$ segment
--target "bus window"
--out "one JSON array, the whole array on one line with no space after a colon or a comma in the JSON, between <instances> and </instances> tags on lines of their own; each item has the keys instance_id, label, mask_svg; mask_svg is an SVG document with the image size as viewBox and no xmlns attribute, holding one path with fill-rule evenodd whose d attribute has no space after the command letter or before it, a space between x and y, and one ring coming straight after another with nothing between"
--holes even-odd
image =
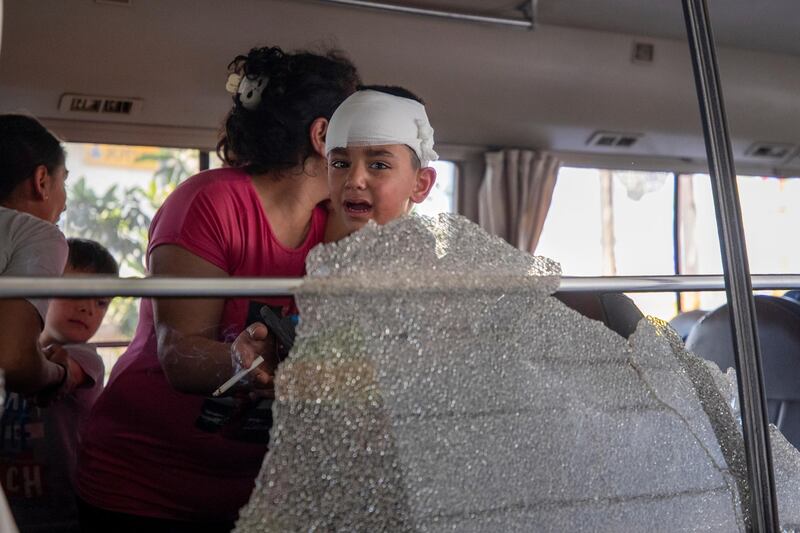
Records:
<instances>
[{"instance_id":1,"label":"bus window","mask_svg":"<svg viewBox=\"0 0 800 533\"><path fill-rule=\"evenodd\" d=\"M424 202L414 207L413 212L423 215L432 216L442 213L457 213L456 198L457 167L454 162L441 160L430 163L435 168L437 173L436 181L431 192Z\"/></svg>"},{"instance_id":2,"label":"bus window","mask_svg":"<svg viewBox=\"0 0 800 533\"><path fill-rule=\"evenodd\" d=\"M712 193L709 175L701 173L643 172L565 167L560 171L552 202L536 253L556 259L561 263L564 275L579 276L651 275L700 275L723 274ZM755 274L788 274L800 271L800 251L789 240L781 241L781 233L800 224L800 178L738 176L738 184L751 271ZM628 294L644 312L668 320L679 311L712 310L727 302L724 291L699 292ZM784 291L757 291L762 294L780 295Z\"/></svg>"},{"instance_id":3,"label":"bus window","mask_svg":"<svg viewBox=\"0 0 800 533\"><path fill-rule=\"evenodd\" d=\"M212 169L220 168L224 166L223 162L218 155L216 151L208 151L209 163L209 168Z\"/></svg>"},{"instance_id":4,"label":"bus window","mask_svg":"<svg viewBox=\"0 0 800 533\"><path fill-rule=\"evenodd\" d=\"M560 170L550 209L535 253L560 261L565 276L663 275L674 274L673 240L674 174L667 172L627 171L565 167ZM671 318L677 310L675 295L670 293L628 294L644 313L667 319Z\"/></svg>"},{"instance_id":5,"label":"bus window","mask_svg":"<svg viewBox=\"0 0 800 533\"><path fill-rule=\"evenodd\" d=\"M795 178L749 176L738 176L738 182L750 269L753 274L786 274L800 272L800 250L789 240L787 230L800 225L800 180ZM680 222L680 274L721 274L722 270L718 236L709 176L705 174L680 175L678 214ZM726 297L723 292L684 292L681 296L681 310L703 309L711 310L725 303ZM769 291L764 294L780 295L783 291Z\"/></svg>"},{"instance_id":6,"label":"bus window","mask_svg":"<svg viewBox=\"0 0 800 533\"><path fill-rule=\"evenodd\" d=\"M69 170L67 210L62 214L59 224L66 236L96 240L108 249L120 265L120 276L144 276L146 271L144 262L147 242L147 231L154 214L166 197L180 182L198 171L199 151L159 147L72 143L65 143L67 155L66 165ZM105 342L124 341L132 337L138 321L139 298L113 298L103 324L91 342ZM124 347L100 348L108 373L119 355L124 351Z\"/></svg>"}]
</instances>

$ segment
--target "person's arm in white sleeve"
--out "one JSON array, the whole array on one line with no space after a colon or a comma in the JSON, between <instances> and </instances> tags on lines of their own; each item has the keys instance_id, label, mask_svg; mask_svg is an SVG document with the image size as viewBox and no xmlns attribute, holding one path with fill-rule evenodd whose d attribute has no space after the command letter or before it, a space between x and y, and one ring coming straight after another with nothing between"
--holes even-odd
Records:
<instances>
[{"instance_id":1,"label":"person's arm in white sleeve","mask_svg":"<svg viewBox=\"0 0 800 533\"><path fill-rule=\"evenodd\" d=\"M30 394L63 384L67 377L66 356L60 349L46 355L39 342L39 337L43 327L47 304L46 299L0 299L0 367L5 373L6 386L9 391ZM14 251L10 261L3 270L3 276L61 276L67 259L68 249L64 236L54 225L29 217L21 217L19 223L15 226Z\"/></svg>"}]
</instances>

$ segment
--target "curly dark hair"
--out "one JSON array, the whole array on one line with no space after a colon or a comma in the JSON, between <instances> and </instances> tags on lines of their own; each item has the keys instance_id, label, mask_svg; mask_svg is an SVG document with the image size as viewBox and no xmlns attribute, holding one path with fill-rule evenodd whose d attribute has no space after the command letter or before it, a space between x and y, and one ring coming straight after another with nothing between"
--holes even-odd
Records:
<instances>
[{"instance_id":1,"label":"curly dark hair","mask_svg":"<svg viewBox=\"0 0 800 533\"><path fill-rule=\"evenodd\" d=\"M65 153L58 138L33 117L19 114L1 114L0 119L0 201L7 200L19 184L34 175L37 167L43 164L51 174L59 166L65 163Z\"/></svg>"},{"instance_id":2,"label":"curly dark hair","mask_svg":"<svg viewBox=\"0 0 800 533\"><path fill-rule=\"evenodd\" d=\"M329 119L340 103L355 91L360 82L356 67L339 51L330 51L323 55L302 51L288 54L277 47L253 48L247 55L239 55L228 65L228 70L254 80L264 76L267 80L257 108L250 110L243 107L239 94L233 95L234 105L225 120L223 133L217 147L218 156L229 166L242 168L255 174L276 170L285 170L300 164L313 154L313 147L309 138L309 128L314 120L321 117Z\"/></svg>"}]
</instances>

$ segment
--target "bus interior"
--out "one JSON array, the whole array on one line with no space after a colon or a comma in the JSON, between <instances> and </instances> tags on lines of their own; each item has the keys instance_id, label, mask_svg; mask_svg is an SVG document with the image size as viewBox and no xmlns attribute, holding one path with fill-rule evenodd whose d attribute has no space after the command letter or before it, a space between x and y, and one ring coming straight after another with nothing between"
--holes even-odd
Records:
<instances>
[{"instance_id":1,"label":"bus interior","mask_svg":"<svg viewBox=\"0 0 800 533\"><path fill-rule=\"evenodd\" d=\"M566 277L721 275L723 271L707 152L682 5L680 0L393 0L370 2L331 0L0 0L0 111L33 114L65 142L70 172L67 210L59 223L66 235L95 237L121 257L122 276L144 276L147 227L156 209L177 184L197 171L222 165L215 152L221 122L232 102L225 88L228 62L255 46L277 45L286 50L340 50L356 64L364 83L404 86L423 97L435 132L440 182L421 213L453 212L510 236L523 218L538 218L541 222L526 238L528 252L558 261ZM800 272L800 248L789 239L800 222L800 105L800 41L796 38L800 4L795 0L726 0L709 6L737 180L750 269L753 274L794 274ZM619 290L611 294L562 294L564 302L628 337L643 314L671 322L689 348L721 365L734 367L725 291L684 290L649 292ZM756 304L766 376L769 417L795 446L800 446L800 326L800 302L788 288L757 291ZM96 339L109 371L136 327L138 299L118 297ZM492 191L487 176L524 156L542 161L541 187L532 206L511 190Z\"/></svg>"}]
</instances>

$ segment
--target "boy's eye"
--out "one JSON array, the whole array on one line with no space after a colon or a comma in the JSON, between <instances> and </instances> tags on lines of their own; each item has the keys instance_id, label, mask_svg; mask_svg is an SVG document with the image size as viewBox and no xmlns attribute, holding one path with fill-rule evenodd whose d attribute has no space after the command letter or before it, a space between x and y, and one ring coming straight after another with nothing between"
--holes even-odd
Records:
<instances>
[{"instance_id":1,"label":"boy's eye","mask_svg":"<svg viewBox=\"0 0 800 533\"><path fill-rule=\"evenodd\" d=\"M343 169L348 167L348 163L346 161L338 160L334 160L330 162L330 166L333 168L339 169Z\"/></svg>"},{"instance_id":2,"label":"boy's eye","mask_svg":"<svg viewBox=\"0 0 800 533\"><path fill-rule=\"evenodd\" d=\"M376 162L371 163L369 167L380 170L388 169L391 167L390 166L383 162L379 161L374 161Z\"/></svg>"},{"instance_id":3,"label":"boy's eye","mask_svg":"<svg viewBox=\"0 0 800 533\"><path fill-rule=\"evenodd\" d=\"M101 299L97 301L98 308L99 307L103 309L107 308L109 305L110 301L105 299Z\"/></svg>"}]
</instances>

